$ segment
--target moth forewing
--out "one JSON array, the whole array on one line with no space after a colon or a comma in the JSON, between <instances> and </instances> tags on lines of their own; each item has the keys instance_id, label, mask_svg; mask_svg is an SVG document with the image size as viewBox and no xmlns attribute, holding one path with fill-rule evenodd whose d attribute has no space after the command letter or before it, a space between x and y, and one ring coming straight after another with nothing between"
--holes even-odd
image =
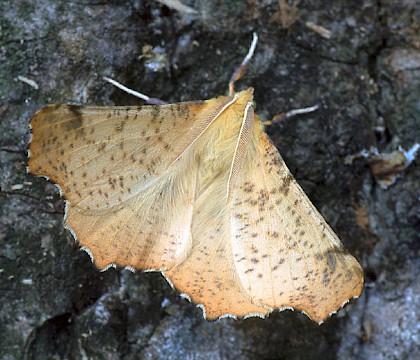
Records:
<instances>
[{"instance_id":1,"label":"moth forewing","mask_svg":"<svg viewBox=\"0 0 420 360\"><path fill-rule=\"evenodd\" d=\"M238 275L239 285L250 297L253 304L276 308L292 307L303 311L316 321L321 322L351 298L359 296L363 285L362 270L357 260L346 251L337 237L313 205L290 173L282 158L265 133L259 128L254 128L254 137L257 141L257 146L253 146L232 194L233 205L231 209L231 239L235 268Z\"/></svg>"}]
</instances>

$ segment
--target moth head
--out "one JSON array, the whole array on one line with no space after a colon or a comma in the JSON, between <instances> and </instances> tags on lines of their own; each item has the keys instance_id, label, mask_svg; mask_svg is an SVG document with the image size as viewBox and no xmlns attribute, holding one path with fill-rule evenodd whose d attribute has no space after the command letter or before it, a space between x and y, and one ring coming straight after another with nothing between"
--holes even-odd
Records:
<instances>
[{"instance_id":1,"label":"moth head","mask_svg":"<svg viewBox=\"0 0 420 360\"><path fill-rule=\"evenodd\" d=\"M249 87L249 88L236 94L237 98L236 104L244 108L245 108L248 103L254 103L253 101L253 97L254 89L251 87Z\"/></svg>"}]
</instances>

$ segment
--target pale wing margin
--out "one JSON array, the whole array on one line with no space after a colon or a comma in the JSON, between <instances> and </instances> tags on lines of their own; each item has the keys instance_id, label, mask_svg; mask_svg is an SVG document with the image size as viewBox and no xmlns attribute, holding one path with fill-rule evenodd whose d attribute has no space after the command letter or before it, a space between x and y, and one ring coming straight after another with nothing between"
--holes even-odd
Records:
<instances>
[{"instance_id":1,"label":"pale wing margin","mask_svg":"<svg viewBox=\"0 0 420 360\"><path fill-rule=\"evenodd\" d=\"M101 107L58 105L49 105L37 112L31 120L32 136L30 147L29 171L37 175L46 176L59 185L64 195L72 205L85 212L95 214L117 207L154 183L215 118L219 112L232 98L227 96L196 103L182 103L156 106L152 105L121 107Z\"/></svg>"},{"instance_id":2,"label":"pale wing margin","mask_svg":"<svg viewBox=\"0 0 420 360\"><path fill-rule=\"evenodd\" d=\"M235 269L239 284L248 295L253 304L273 309L294 308L307 313L314 321L321 322L351 298L360 295L363 284L362 270L357 260L346 251L338 238L309 200L286 166L277 150L266 135L259 127L255 126L244 167L236 182L230 205L231 238Z\"/></svg>"}]
</instances>

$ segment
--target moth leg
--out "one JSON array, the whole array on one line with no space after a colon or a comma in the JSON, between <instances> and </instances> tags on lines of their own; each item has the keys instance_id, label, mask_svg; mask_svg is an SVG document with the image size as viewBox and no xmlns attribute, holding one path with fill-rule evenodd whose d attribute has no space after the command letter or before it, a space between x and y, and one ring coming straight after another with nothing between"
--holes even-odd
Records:
<instances>
[{"instance_id":1,"label":"moth leg","mask_svg":"<svg viewBox=\"0 0 420 360\"><path fill-rule=\"evenodd\" d=\"M247 66L253 55L258 41L258 36L254 31L253 35L253 39L248 52L242 62L237 69L233 73L229 82L229 95L233 97L234 91L234 83L242 77L246 71Z\"/></svg>"},{"instance_id":2,"label":"moth leg","mask_svg":"<svg viewBox=\"0 0 420 360\"><path fill-rule=\"evenodd\" d=\"M119 88L127 93L139 98L145 101L149 104L154 105L163 105L168 103L164 101L157 98L151 98L146 95L131 89L112 79L104 76L103 79L104 80Z\"/></svg>"},{"instance_id":3,"label":"moth leg","mask_svg":"<svg viewBox=\"0 0 420 360\"><path fill-rule=\"evenodd\" d=\"M319 108L319 105L315 105L311 107L310 107L295 109L289 110L288 112L277 114L270 120L263 121L264 126L265 125L270 125L278 123L284 120L297 115L309 113L315 111Z\"/></svg>"}]
</instances>

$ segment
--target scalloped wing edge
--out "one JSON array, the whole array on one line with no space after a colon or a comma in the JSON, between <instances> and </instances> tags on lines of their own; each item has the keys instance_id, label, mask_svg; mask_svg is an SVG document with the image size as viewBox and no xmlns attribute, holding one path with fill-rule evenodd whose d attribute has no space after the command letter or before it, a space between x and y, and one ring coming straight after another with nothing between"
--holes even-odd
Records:
<instances>
[{"instance_id":1,"label":"scalloped wing edge","mask_svg":"<svg viewBox=\"0 0 420 360\"><path fill-rule=\"evenodd\" d=\"M330 312L326 318L318 322L312 318L303 310L296 309L288 305L278 308L271 308L266 306L258 305L268 310L266 314L260 313L250 313L242 317L239 317L234 314L224 314L214 319L210 319L210 321L215 321L226 318L231 318L236 320L241 319L255 318L256 317L264 319L270 316L275 311L282 312L286 310L297 311L307 316L311 320L315 322L319 325L322 325L326 319L337 313L348 303L353 299L359 298L359 296L353 296L342 303L338 309ZM139 271L143 273L152 272L160 272L163 277L174 291L178 292L180 297L187 300L192 304L201 309L203 313L203 318L207 320L206 309L205 305L200 303L194 303L189 295L185 293L179 292L170 279L165 273L165 269L145 269ZM80 243L75 233L71 227L67 225L67 210L69 202L65 199L65 205L64 226L72 235L76 243ZM93 254L87 247L81 245L80 249L88 254L92 263L96 266ZM111 268L118 268L117 264L113 263L110 263L99 271L104 272ZM130 266L120 267L133 273L137 273L137 270ZM57 185L60 190L60 196L62 195L60 187Z\"/></svg>"}]
</instances>

